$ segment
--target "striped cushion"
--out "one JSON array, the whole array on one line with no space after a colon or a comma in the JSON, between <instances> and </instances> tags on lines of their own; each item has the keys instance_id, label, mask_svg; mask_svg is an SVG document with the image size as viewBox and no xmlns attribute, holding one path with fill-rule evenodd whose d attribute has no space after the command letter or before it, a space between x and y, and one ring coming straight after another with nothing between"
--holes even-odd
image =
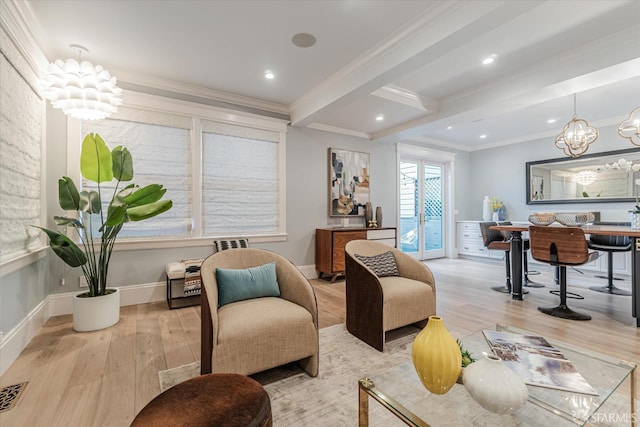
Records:
<instances>
[{"instance_id":1,"label":"striped cushion","mask_svg":"<svg viewBox=\"0 0 640 427\"><path fill-rule=\"evenodd\" d=\"M182 260L182 263L185 267L184 288L184 295L195 295L200 294L201 286L201 276L200 269L201 265L204 260L203 258L196 259Z\"/></svg>"},{"instance_id":2,"label":"striped cushion","mask_svg":"<svg viewBox=\"0 0 640 427\"><path fill-rule=\"evenodd\" d=\"M395 258L391 251L386 251L388 252L373 256L364 256L356 254L353 255L375 273L378 277L399 276L399 272Z\"/></svg>"},{"instance_id":3,"label":"striped cushion","mask_svg":"<svg viewBox=\"0 0 640 427\"><path fill-rule=\"evenodd\" d=\"M229 249L238 248L249 248L248 239L237 239L233 240L214 240L214 247L216 252L220 252L220 251Z\"/></svg>"}]
</instances>

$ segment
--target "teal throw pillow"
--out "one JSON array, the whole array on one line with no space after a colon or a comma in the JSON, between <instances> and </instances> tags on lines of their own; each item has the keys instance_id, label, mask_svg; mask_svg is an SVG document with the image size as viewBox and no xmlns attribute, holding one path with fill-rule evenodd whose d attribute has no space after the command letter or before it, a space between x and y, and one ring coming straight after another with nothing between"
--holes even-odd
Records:
<instances>
[{"instance_id":1,"label":"teal throw pillow","mask_svg":"<svg viewBox=\"0 0 640 427\"><path fill-rule=\"evenodd\" d=\"M226 269L216 268L215 272L218 289L218 307L234 302L261 297L280 296L280 291L276 276L275 262L245 269Z\"/></svg>"}]
</instances>

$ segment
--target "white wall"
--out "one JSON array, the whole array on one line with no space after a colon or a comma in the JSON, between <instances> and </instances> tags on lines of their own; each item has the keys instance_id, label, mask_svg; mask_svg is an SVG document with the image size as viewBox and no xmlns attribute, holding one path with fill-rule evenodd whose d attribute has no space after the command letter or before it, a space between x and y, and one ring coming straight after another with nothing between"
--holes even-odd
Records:
<instances>
[{"instance_id":1,"label":"white wall","mask_svg":"<svg viewBox=\"0 0 640 427\"><path fill-rule=\"evenodd\" d=\"M494 196L502 200L506 205L509 221L527 221L528 215L533 212L546 212L563 211L567 212L586 211L600 211L602 221L630 221L628 210L633 208L633 203L594 203L526 205L526 175L525 168L526 162L564 157L563 152L554 146L554 137L550 137L511 145L473 152L470 155L471 175L473 179L469 181L470 198L471 202L468 219L479 220L482 216L482 200L485 195ZM617 125L599 128L600 136L589 149L588 154L617 150L629 149L634 147L628 140L620 137L617 133Z\"/></svg>"},{"instance_id":2,"label":"white wall","mask_svg":"<svg viewBox=\"0 0 640 427\"><path fill-rule=\"evenodd\" d=\"M395 146L388 144L384 145L360 138L335 134L317 130L290 128L287 134L286 167L287 183L287 238L286 242L255 244L251 246L275 251L290 259L297 266L315 265L315 229L341 223L340 218L329 218L328 213L328 148L333 147L370 153L371 169L371 199L374 206L381 206L383 211L383 225L396 226L396 188L396 171ZM125 251L115 251L110 263L109 282L111 286L123 286L163 282L165 263L196 257L205 257L213 251L211 245L200 247ZM51 138L55 141L55 148L51 147L50 166L47 178L49 183L57 183L57 179L66 173L66 142L66 128L60 129L67 121L57 110L52 112L52 125L59 134ZM65 265L54 256L50 256L51 278L50 293L58 293L79 290L80 269L73 269ZM49 216L62 213L57 204L57 187L47 193L48 206L52 212ZM352 226L364 224L363 217L349 219ZM62 285L63 277L66 284Z\"/></svg>"}]
</instances>

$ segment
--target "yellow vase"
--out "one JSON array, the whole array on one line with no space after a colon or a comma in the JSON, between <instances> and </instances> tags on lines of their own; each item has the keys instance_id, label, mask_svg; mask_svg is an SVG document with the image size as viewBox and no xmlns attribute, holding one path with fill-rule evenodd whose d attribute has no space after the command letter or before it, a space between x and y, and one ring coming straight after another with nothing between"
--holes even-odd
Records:
<instances>
[{"instance_id":1,"label":"yellow vase","mask_svg":"<svg viewBox=\"0 0 640 427\"><path fill-rule=\"evenodd\" d=\"M427 325L416 337L412 346L412 360L419 378L426 389L435 394L444 394L448 392L460 376L462 359L460 348L446 328L442 319L437 316L430 316Z\"/></svg>"}]
</instances>

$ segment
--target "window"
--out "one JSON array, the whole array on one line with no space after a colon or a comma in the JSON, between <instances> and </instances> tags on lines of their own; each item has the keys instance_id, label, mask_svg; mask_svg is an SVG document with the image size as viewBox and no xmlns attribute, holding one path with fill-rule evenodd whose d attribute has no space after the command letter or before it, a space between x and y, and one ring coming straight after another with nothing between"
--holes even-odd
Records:
<instances>
[{"instance_id":1,"label":"window","mask_svg":"<svg viewBox=\"0 0 640 427\"><path fill-rule=\"evenodd\" d=\"M279 133L206 121L203 124L203 153L202 157L203 193L202 214L204 235L231 235L235 236L277 233L279 226L279 166L278 151Z\"/></svg>"},{"instance_id":2,"label":"window","mask_svg":"<svg viewBox=\"0 0 640 427\"><path fill-rule=\"evenodd\" d=\"M189 237L192 226L192 195L191 119L121 107L119 112L112 118L99 121L82 121L82 138L90 133L96 133L101 136L110 149L120 145L125 146L131 153L133 159L134 177L132 182L142 187L154 183L162 184L167 190L164 198L173 200L173 208L156 217L144 221L126 223L118 237L152 238L159 237ZM102 198L104 213L112 197L116 181L110 183L101 183ZM97 191L97 183L82 179L82 190ZM94 224L94 236L100 235L97 231L99 224ZM121 183L120 190L130 183Z\"/></svg>"},{"instance_id":3,"label":"window","mask_svg":"<svg viewBox=\"0 0 640 427\"><path fill-rule=\"evenodd\" d=\"M122 240L187 239L199 246L198 239L206 238L209 243L213 236L242 237L257 237L263 241L281 240L285 232L285 151L286 121L230 111L193 103L134 93L126 93L127 108L120 107L117 114L106 120L70 124L70 133L78 147L73 149L68 162L78 168L81 138L91 132L99 134L111 149L119 145L126 146L131 152L134 164L134 183L143 186L150 183L162 184L168 189L165 198L173 200L173 209L147 221L127 223L121 231ZM101 183L102 195L110 200L112 192L105 191L106 186ZM96 183L82 182L83 189L95 189ZM80 175L77 170L69 172L71 177Z\"/></svg>"},{"instance_id":4,"label":"window","mask_svg":"<svg viewBox=\"0 0 640 427\"><path fill-rule=\"evenodd\" d=\"M4 45L3 53L0 57L0 154L0 228L0 262L8 261L27 253L27 246L30 240L31 225L40 225L41 213L41 147L43 115L43 103L24 78L4 54Z\"/></svg>"}]
</instances>

